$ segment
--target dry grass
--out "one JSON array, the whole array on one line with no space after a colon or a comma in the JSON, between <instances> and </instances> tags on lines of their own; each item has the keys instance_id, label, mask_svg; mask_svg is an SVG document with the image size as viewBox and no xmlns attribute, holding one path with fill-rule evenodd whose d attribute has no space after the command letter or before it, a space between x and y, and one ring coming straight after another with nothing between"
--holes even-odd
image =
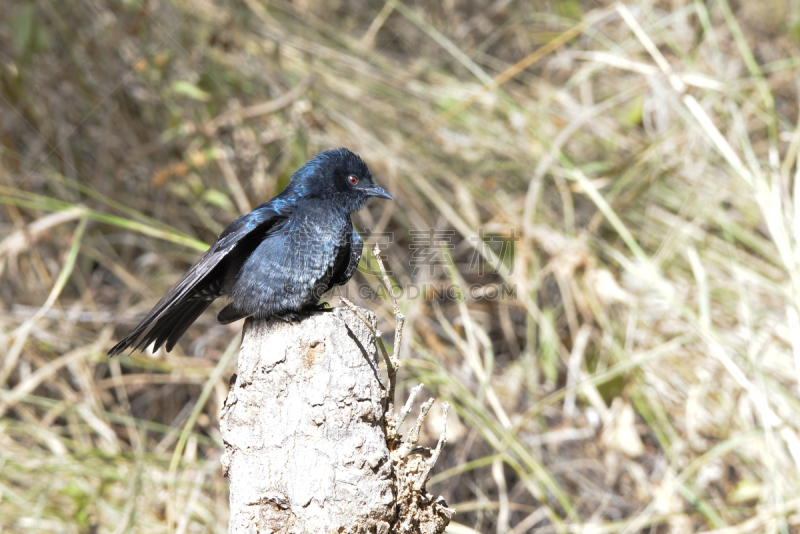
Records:
<instances>
[{"instance_id":1,"label":"dry grass","mask_svg":"<svg viewBox=\"0 0 800 534\"><path fill-rule=\"evenodd\" d=\"M220 475L218 418L236 350L236 332L205 314L174 352L106 359L103 352L153 304L229 221L280 191L291 172L317 150L345 145L362 154L396 203L374 202L357 217L360 229L394 234L385 256L398 284L515 285L514 299L401 299L407 320L401 379L424 384L455 407L449 439L430 487L459 511L451 533L482 532L797 532L800 527L800 226L797 2L667 2L599 5L590 1L516 2L282 2L14 0L4 5L0 33L0 301L0 531L14 532L226 532L227 485ZM413 273L412 230L454 231L446 266ZM493 274L501 242L486 250L473 238L481 227L485 237L519 235L506 264ZM367 248L363 271L351 285L378 283ZM391 308L384 302L364 303L383 314L383 331L392 331ZM477 249L488 267L482 276L471 262ZM438 431L433 416L427 439L433 444Z\"/></svg>"}]
</instances>

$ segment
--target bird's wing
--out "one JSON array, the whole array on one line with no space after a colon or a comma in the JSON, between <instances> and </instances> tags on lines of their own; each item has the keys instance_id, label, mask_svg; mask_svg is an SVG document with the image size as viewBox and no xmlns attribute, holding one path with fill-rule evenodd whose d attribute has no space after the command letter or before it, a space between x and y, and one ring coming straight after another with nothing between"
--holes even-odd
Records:
<instances>
[{"instance_id":1,"label":"bird's wing","mask_svg":"<svg viewBox=\"0 0 800 534\"><path fill-rule=\"evenodd\" d=\"M206 306L199 310L200 314L219 294L218 276L209 276L220 264L245 238L257 235L266 235L270 229L283 220L291 213L292 204L277 197L273 201L264 204L252 212L238 218L225 229L218 239L156 305L130 334L108 351L111 356L121 353L129 348L142 349L155 340L157 349L167 338L178 337L169 335L177 328L182 328L180 334L200 315L193 313L191 319L186 325L186 308L200 308L186 303L191 300L207 300ZM175 343L173 339L168 349Z\"/></svg>"},{"instance_id":2,"label":"bird's wing","mask_svg":"<svg viewBox=\"0 0 800 534\"><path fill-rule=\"evenodd\" d=\"M351 279L355 272L361 259L363 247L363 241L360 235L353 228L349 242L349 259L344 269L340 269L334 273L331 282L331 286L340 285L347 283Z\"/></svg>"}]
</instances>

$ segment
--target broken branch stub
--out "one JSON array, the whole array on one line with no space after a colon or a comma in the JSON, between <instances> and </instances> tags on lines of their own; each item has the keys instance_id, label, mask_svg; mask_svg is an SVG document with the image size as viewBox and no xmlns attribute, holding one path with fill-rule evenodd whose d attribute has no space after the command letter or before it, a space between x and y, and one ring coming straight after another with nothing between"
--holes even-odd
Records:
<instances>
[{"instance_id":1,"label":"broken branch stub","mask_svg":"<svg viewBox=\"0 0 800 534\"><path fill-rule=\"evenodd\" d=\"M298 323L250 320L245 325L236 378L222 412L221 429L225 446L223 468L230 480L230 533L267 533L388 532L395 513L391 466L383 431L382 394L374 337L366 326L350 311L340 309L330 313L316 314ZM374 315L362 310L374 322Z\"/></svg>"},{"instance_id":2,"label":"broken branch stub","mask_svg":"<svg viewBox=\"0 0 800 534\"><path fill-rule=\"evenodd\" d=\"M348 307L314 315L298 323L250 320L246 321L236 376L222 412L220 425L225 447L222 461L224 474L230 478L230 533L309 533L442 534L452 513L441 498L434 500L424 485L444 442L444 430L435 451L417 445L419 428L433 400L427 402L407 442L400 440L396 414L385 412L393 382L388 389L383 385L378 363L376 315L348 303Z\"/></svg>"}]
</instances>

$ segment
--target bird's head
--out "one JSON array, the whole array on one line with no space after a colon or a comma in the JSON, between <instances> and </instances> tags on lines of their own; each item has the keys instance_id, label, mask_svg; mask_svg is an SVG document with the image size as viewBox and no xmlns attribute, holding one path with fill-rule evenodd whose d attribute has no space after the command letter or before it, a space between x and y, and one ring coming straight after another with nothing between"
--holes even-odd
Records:
<instances>
[{"instance_id":1,"label":"bird's head","mask_svg":"<svg viewBox=\"0 0 800 534\"><path fill-rule=\"evenodd\" d=\"M339 148L318 154L292 175L288 189L292 189L294 193L304 198L322 198L327 199L349 212L360 210L370 197L394 200L389 193L374 182L368 167L360 157L346 148Z\"/></svg>"}]
</instances>

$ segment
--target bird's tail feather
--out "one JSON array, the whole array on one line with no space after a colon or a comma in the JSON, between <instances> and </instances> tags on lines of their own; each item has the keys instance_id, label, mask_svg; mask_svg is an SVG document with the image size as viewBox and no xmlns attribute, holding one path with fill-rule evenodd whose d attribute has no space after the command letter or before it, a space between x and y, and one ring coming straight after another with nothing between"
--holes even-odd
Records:
<instances>
[{"instance_id":1,"label":"bird's tail feather","mask_svg":"<svg viewBox=\"0 0 800 534\"><path fill-rule=\"evenodd\" d=\"M233 304L229 304L224 308L219 313L217 317L219 323L224 325L228 324L248 316L240 312L235 308Z\"/></svg>"},{"instance_id":2,"label":"bird's tail feather","mask_svg":"<svg viewBox=\"0 0 800 534\"><path fill-rule=\"evenodd\" d=\"M108 353L111 356L121 353L130 348L134 350L141 350L153 343L153 351L158 350L166 341L166 351L171 351L177 341L195 321L210 305L212 301L199 298L191 298L179 304L172 305L168 311L160 316L153 322L142 324L135 330L111 349Z\"/></svg>"}]
</instances>

